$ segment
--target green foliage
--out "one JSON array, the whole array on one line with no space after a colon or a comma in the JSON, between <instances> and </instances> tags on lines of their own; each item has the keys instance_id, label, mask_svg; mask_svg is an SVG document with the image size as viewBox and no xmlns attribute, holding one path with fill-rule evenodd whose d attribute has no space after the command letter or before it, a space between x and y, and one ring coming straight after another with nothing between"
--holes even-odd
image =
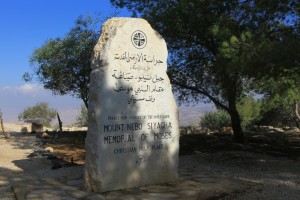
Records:
<instances>
[{"instance_id":1,"label":"green foliage","mask_svg":"<svg viewBox=\"0 0 300 200\"><path fill-rule=\"evenodd\" d=\"M88 123L88 112L87 108L83 105L81 106L81 110L80 112L76 118L76 120L75 125L79 127L87 127Z\"/></svg>"},{"instance_id":2,"label":"green foliage","mask_svg":"<svg viewBox=\"0 0 300 200\"><path fill-rule=\"evenodd\" d=\"M239 100L237 104L237 108L241 117L242 126L244 130L248 128L251 125L261 119L262 100L255 100L253 96L251 95L248 96L244 96L241 100Z\"/></svg>"},{"instance_id":3,"label":"green foliage","mask_svg":"<svg viewBox=\"0 0 300 200\"><path fill-rule=\"evenodd\" d=\"M300 101L300 80L299 82L300 77L297 73L292 76L287 76L277 77L276 79L272 77L268 77L257 82L256 83L254 87L258 93L260 93L265 94L263 98L267 109L270 108L276 107L278 106L289 107L296 101Z\"/></svg>"},{"instance_id":4,"label":"green foliage","mask_svg":"<svg viewBox=\"0 0 300 200\"><path fill-rule=\"evenodd\" d=\"M240 100L238 101L237 106L238 111L240 116L241 116L241 123L242 127L245 131L249 126L258 121L261 119L261 101L259 100L255 100L253 96L249 95L250 96L245 96ZM217 130L221 131L223 127L230 127L231 125L231 118L227 111L219 110L215 112L208 112L204 114L201 118L201 126L207 127L213 130Z\"/></svg>"},{"instance_id":5,"label":"green foliage","mask_svg":"<svg viewBox=\"0 0 300 200\"><path fill-rule=\"evenodd\" d=\"M219 110L215 112L208 112L204 114L201 118L201 125L202 127L206 127L212 130L217 130L221 131L223 127L230 127L231 125L231 120L229 115L227 112L220 110Z\"/></svg>"},{"instance_id":6,"label":"green foliage","mask_svg":"<svg viewBox=\"0 0 300 200\"><path fill-rule=\"evenodd\" d=\"M46 89L51 89L55 95L62 95L69 94L78 98L82 99L85 105L88 106L88 85L90 80L89 77L91 70L90 66L91 64L91 58L93 50L99 36L99 32L95 31L97 20L93 19L90 17L79 17L76 21L74 27L62 38L50 39L43 45L39 48L35 49L30 58L30 62L34 67L34 75L36 75L39 81L43 84ZM23 75L23 79L27 81L31 80L32 74L31 76L28 72Z\"/></svg>"},{"instance_id":7,"label":"green foliage","mask_svg":"<svg viewBox=\"0 0 300 200\"><path fill-rule=\"evenodd\" d=\"M268 74L272 76L284 73L286 71L292 72L299 71L299 55L300 49L299 30L299 0L269 1L265 0L259 1L251 0L247 1L233 0L214 0L210 1L188 0L163 1L157 0L146 1L140 0L111 0L112 4L119 7L126 7L135 14L140 13L142 17L148 20L151 24L167 41L170 54L169 63L169 73L171 80L181 102L201 101L214 103L216 107L225 110L230 114L232 121L232 126L235 136L242 137L241 122L237 108L238 100L248 93L252 83Z\"/></svg>"},{"instance_id":8,"label":"green foliage","mask_svg":"<svg viewBox=\"0 0 300 200\"><path fill-rule=\"evenodd\" d=\"M263 94L263 106L262 113L263 117L260 122L264 125L295 125L299 126L300 124L299 110L300 94L300 89L299 74L293 74L293 75L278 77L279 78L267 77L257 82L254 86L257 91Z\"/></svg>"},{"instance_id":9,"label":"green foliage","mask_svg":"<svg viewBox=\"0 0 300 200\"><path fill-rule=\"evenodd\" d=\"M261 115L262 115L260 119L257 122L258 125L267 125L276 127L280 127L289 126L294 127L299 125L297 120L296 119L293 114L294 112L292 108L290 107L276 106L278 107L273 107L268 109L268 110L264 108L262 111Z\"/></svg>"},{"instance_id":10,"label":"green foliage","mask_svg":"<svg viewBox=\"0 0 300 200\"><path fill-rule=\"evenodd\" d=\"M49 108L48 103L43 102L40 102L35 105L36 106L28 107L21 112L18 116L18 119L19 121L30 122L33 120L37 119L43 123L43 125L50 127L51 127L50 123L56 116L57 111L55 109L51 108Z\"/></svg>"}]
</instances>

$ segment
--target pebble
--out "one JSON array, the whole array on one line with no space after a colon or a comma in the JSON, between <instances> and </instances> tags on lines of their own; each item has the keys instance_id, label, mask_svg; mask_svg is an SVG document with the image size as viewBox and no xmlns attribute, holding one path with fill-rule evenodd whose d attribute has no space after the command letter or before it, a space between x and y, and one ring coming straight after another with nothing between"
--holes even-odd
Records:
<instances>
[{"instance_id":1,"label":"pebble","mask_svg":"<svg viewBox=\"0 0 300 200\"><path fill-rule=\"evenodd\" d=\"M292 200L299 199L300 195L300 162L281 157L274 157L260 154L245 152L220 152L216 153L207 153L209 154L201 153L196 155L201 163L196 170L200 170L204 173L209 173L213 175L221 176L232 177L257 183L257 185L251 189L240 193L227 196L220 199L229 200L233 199L240 200L267 199L278 200ZM237 155L235 157L231 155Z\"/></svg>"},{"instance_id":2,"label":"pebble","mask_svg":"<svg viewBox=\"0 0 300 200\"><path fill-rule=\"evenodd\" d=\"M55 150L51 147L46 147L45 150L46 151L50 153L53 153L54 151Z\"/></svg>"},{"instance_id":3,"label":"pebble","mask_svg":"<svg viewBox=\"0 0 300 200\"><path fill-rule=\"evenodd\" d=\"M240 184L240 187L247 183L254 183L247 190L243 190L237 193L233 192L226 196L218 196L218 199L229 200L234 199L241 200L264 199L280 200L285 199L289 200L299 199L300 195L300 162L297 160L292 160L282 157L277 157L241 151L231 151L227 152L207 153L198 152L196 155L181 156L179 165L180 183L178 187L166 185L156 186L146 186L139 189L139 194L135 189L131 189L124 191L116 191L108 193L105 197L99 194L90 194L84 199L179 199L184 196L187 199L198 199L199 191L194 188L209 188L217 190L223 188L224 190L235 186L235 184ZM30 137L23 137L21 141L14 133L8 143L0 140L1 144L0 159L0 199L14 200L15 198L10 188L12 184L22 180L37 180L53 179L70 186L78 188L82 183L83 166L63 167L56 170L50 170L51 160L48 160L44 157L34 157L29 160L25 158L35 147L31 145L35 140ZM63 195L64 191L54 191L48 194L43 193L43 188L40 190L30 194L30 197L35 198L39 195L47 195L44 197L55 199L57 195ZM74 195L83 195L84 193L79 190L75 190ZM237 180L233 182L229 182L233 178Z\"/></svg>"},{"instance_id":4,"label":"pebble","mask_svg":"<svg viewBox=\"0 0 300 200\"><path fill-rule=\"evenodd\" d=\"M9 133L4 133L5 139L10 139L11 137Z\"/></svg>"}]
</instances>

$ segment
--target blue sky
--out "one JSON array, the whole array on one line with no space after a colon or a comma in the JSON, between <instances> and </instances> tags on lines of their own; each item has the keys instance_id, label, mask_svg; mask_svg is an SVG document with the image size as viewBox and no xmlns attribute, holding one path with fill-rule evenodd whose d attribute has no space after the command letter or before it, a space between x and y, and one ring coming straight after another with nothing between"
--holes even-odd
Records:
<instances>
[{"instance_id":1,"label":"blue sky","mask_svg":"<svg viewBox=\"0 0 300 200\"><path fill-rule=\"evenodd\" d=\"M0 86L23 84L21 77L25 71L29 71L30 68L28 60L34 49L39 47L44 43L46 39L61 37L70 30L78 16L89 14L100 13L104 17L109 16L116 10L110 4L109 0L24 0L0 0L0 23L1 27L0 32L0 68L3 69L0 81ZM124 11L118 16L130 16L128 12Z\"/></svg>"},{"instance_id":2,"label":"blue sky","mask_svg":"<svg viewBox=\"0 0 300 200\"><path fill-rule=\"evenodd\" d=\"M69 96L53 96L51 92L44 89L42 85L36 81L25 83L22 79L22 75L26 72L33 72L29 62L29 57L35 49L41 47L47 39L53 38L62 37L73 27L75 20L81 15L88 15L101 14L100 16L104 18L113 15L116 10L119 12L118 17L130 17L130 13L125 10L116 9L110 4L109 0L0 0L0 70L0 108L3 114L4 122L18 122L17 116L26 108L34 105L39 102L47 102L49 106L56 109L60 115L64 125L73 123L79 112L82 101ZM193 108L180 107L181 118L198 123L200 113L211 110L213 106L201 104Z\"/></svg>"},{"instance_id":3,"label":"blue sky","mask_svg":"<svg viewBox=\"0 0 300 200\"><path fill-rule=\"evenodd\" d=\"M50 106L58 110L65 124L72 123L79 111L82 101L68 96L53 96L51 91L44 90L42 86L36 81L25 83L22 79L23 72L33 72L29 62L29 58L35 48L39 48L48 39L52 38L63 37L70 29L74 24L75 20L81 15L88 15L101 14L100 16L104 18L112 15L117 10L110 4L109 0L0 0L0 67L1 71L0 78L0 108L3 113L4 122L17 122L17 116L26 107L32 106L41 101L48 102ZM131 16L129 12L119 9L118 16L125 17Z\"/></svg>"}]
</instances>

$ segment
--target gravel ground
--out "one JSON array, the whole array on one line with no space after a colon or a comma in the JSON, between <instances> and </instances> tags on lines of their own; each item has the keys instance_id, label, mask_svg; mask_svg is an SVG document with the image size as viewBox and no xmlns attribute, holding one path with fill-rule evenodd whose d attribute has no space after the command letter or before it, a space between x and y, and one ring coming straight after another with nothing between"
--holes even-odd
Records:
<instances>
[{"instance_id":1,"label":"gravel ground","mask_svg":"<svg viewBox=\"0 0 300 200\"><path fill-rule=\"evenodd\" d=\"M199 173L212 175L232 177L257 183L252 189L244 192L224 197L223 199L252 200L258 199L283 200L295 200L300 199L300 161L295 161L284 158L245 152L233 152L201 153L199 152L195 155L183 156L179 159L181 160L180 167L186 168L190 169L191 173ZM82 167L65 168L58 170L51 170L49 160L42 159L28 159L27 155L31 153L33 149L38 148L34 145L35 138L16 133L12 137L8 142L0 134L0 200L14 200L15 198L10 188L13 181L19 180L25 177L27 178L46 177L54 178L62 180L67 180L69 176L82 176Z\"/></svg>"},{"instance_id":2,"label":"gravel ground","mask_svg":"<svg viewBox=\"0 0 300 200\"><path fill-rule=\"evenodd\" d=\"M23 171L20 167L16 166L13 162L13 160L21 160L25 158L27 154L31 152L31 147L25 148L19 148L16 146L15 140L15 136L16 134L11 133L12 139L8 140L5 140L3 134L0 134L0 199L9 200L13 200L15 199L14 195L11 191L11 185L14 180L21 177L23 175ZM27 142L26 139L24 137L24 142L28 143Z\"/></svg>"},{"instance_id":3,"label":"gravel ground","mask_svg":"<svg viewBox=\"0 0 300 200\"><path fill-rule=\"evenodd\" d=\"M257 183L257 185L250 190L241 193L228 196L222 199L230 200L228 199L245 200L259 200L263 199L272 200L295 200L300 199L300 162L291 160L284 158L274 157L266 155L244 152L220 152L216 153L199 153L195 156L198 161L197 164L197 170L206 174L228 176ZM185 163L185 165L194 165L191 157L191 163Z\"/></svg>"},{"instance_id":4,"label":"gravel ground","mask_svg":"<svg viewBox=\"0 0 300 200\"><path fill-rule=\"evenodd\" d=\"M53 178L57 180L63 181L67 181L69 177L82 177L82 167L73 167L63 168L59 170L51 170L51 160L48 160L41 156L39 157L30 158L26 157L35 150L40 150L37 144L39 144L38 139L36 139L34 135L24 135L20 133L10 133L12 139L6 140L4 138L0 133L0 200L14 200L15 196L11 190L11 186L13 182L24 179L31 179L42 178L40 179L49 178Z\"/></svg>"}]
</instances>

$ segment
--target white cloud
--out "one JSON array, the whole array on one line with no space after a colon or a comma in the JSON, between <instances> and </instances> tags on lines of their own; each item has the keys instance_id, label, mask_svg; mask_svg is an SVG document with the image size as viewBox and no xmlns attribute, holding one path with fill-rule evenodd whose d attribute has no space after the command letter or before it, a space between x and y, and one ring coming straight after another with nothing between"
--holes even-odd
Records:
<instances>
[{"instance_id":1,"label":"white cloud","mask_svg":"<svg viewBox=\"0 0 300 200\"><path fill-rule=\"evenodd\" d=\"M0 108L3 113L3 117L5 122L18 122L17 117L25 108L33 106L39 102L47 102L50 107L56 109L60 115L62 121L64 125L70 124L75 122L76 117L80 111L80 108L83 102L79 99L76 99L72 97L67 95L63 96L54 96L50 90L44 89L42 85L34 84L26 84L19 86L8 86L0 88ZM179 106L180 114L180 124L185 126L190 125L194 125L199 124L200 118L201 115L208 111L215 110L214 106L211 104L204 104L200 103L196 106L191 107L187 106Z\"/></svg>"},{"instance_id":2,"label":"white cloud","mask_svg":"<svg viewBox=\"0 0 300 200\"><path fill-rule=\"evenodd\" d=\"M1 93L13 95L29 95L34 96L38 95L45 94L45 92L50 92L46 90L40 85L36 84L30 84L26 83L26 84L19 86L7 86L0 88Z\"/></svg>"},{"instance_id":3,"label":"white cloud","mask_svg":"<svg viewBox=\"0 0 300 200\"><path fill-rule=\"evenodd\" d=\"M24 85L23 85L18 88L21 92L26 93L30 93L34 92L33 93L41 89L41 86L34 84L26 84Z\"/></svg>"},{"instance_id":4,"label":"white cloud","mask_svg":"<svg viewBox=\"0 0 300 200\"><path fill-rule=\"evenodd\" d=\"M65 124L73 123L75 120L79 110L82 103L81 99L76 99L72 97L67 95L63 96L54 96L50 90L45 90L42 85L36 84L26 84L19 86L12 86L0 87L0 108L3 113L3 117L6 122L17 122L17 117L25 108L33 106L40 102L47 102L50 107L55 109L59 112L64 123Z\"/></svg>"}]
</instances>

